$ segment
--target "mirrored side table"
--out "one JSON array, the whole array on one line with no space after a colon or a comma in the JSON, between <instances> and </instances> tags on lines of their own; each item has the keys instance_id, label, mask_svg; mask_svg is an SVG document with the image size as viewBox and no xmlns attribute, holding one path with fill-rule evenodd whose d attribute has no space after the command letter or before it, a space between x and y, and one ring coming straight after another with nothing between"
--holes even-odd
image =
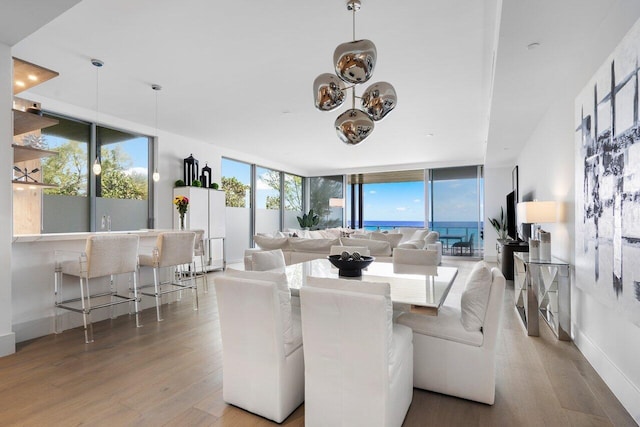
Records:
<instances>
[{"instance_id":1,"label":"mirrored side table","mask_svg":"<svg viewBox=\"0 0 640 427\"><path fill-rule=\"evenodd\" d=\"M528 335L533 336L539 336L539 314L543 318L557 337L561 340L571 340L570 264L553 257L550 261L530 260L528 253L514 252L514 275L515 307L524 325Z\"/></svg>"}]
</instances>

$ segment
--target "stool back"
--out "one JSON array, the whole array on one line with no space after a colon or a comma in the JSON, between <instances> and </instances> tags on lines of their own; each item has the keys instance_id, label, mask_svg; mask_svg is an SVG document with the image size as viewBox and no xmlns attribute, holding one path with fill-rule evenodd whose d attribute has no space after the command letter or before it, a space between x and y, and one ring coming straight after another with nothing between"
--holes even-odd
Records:
<instances>
[{"instance_id":1,"label":"stool back","mask_svg":"<svg viewBox=\"0 0 640 427\"><path fill-rule=\"evenodd\" d=\"M157 238L158 258L158 267L165 267L186 264L193 262L195 237L197 233L190 231L178 231L176 232L168 232L160 233Z\"/></svg>"},{"instance_id":2,"label":"stool back","mask_svg":"<svg viewBox=\"0 0 640 427\"><path fill-rule=\"evenodd\" d=\"M134 272L137 270L138 256L139 235L94 235L87 239L85 252L87 257L87 277L92 278Z\"/></svg>"}]
</instances>

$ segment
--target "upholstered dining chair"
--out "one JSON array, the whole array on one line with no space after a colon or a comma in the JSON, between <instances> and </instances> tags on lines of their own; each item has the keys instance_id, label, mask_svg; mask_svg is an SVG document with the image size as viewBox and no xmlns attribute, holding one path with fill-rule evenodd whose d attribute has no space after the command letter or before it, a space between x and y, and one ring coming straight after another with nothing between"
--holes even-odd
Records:
<instances>
[{"instance_id":1,"label":"upholstered dining chair","mask_svg":"<svg viewBox=\"0 0 640 427\"><path fill-rule=\"evenodd\" d=\"M135 308L136 326L140 326L137 284L138 250L139 239L138 235L106 234L87 237L85 252L76 255L75 260L69 260L57 259L55 273L55 307L81 313L83 317L85 340L86 344L93 342L93 327L91 317L91 312L96 309L115 306L124 303L133 303ZM79 290L80 298L64 299L63 294L63 275L76 276L79 280ZM134 296L118 294L115 276L129 274ZM93 292L89 282L96 278L109 277L109 291ZM58 310L56 310L56 332L60 332L60 323ZM93 304L92 300L99 298L104 300L108 297L109 301ZM63 257L62 250L55 257Z\"/></svg>"},{"instance_id":2,"label":"upholstered dining chair","mask_svg":"<svg viewBox=\"0 0 640 427\"><path fill-rule=\"evenodd\" d=\"M495 398L495 380L496 344L500 326L505 287L505 279L498 268L490 268L482 261L475 265L466 282L464 291L458 305L448 300L435 317L413 313L404 313L395 320L399 323L413 329L414 360L413 383L414 387L493 405Z\"/></svg>"},{"instance_id":3,"label":"upholstered dining chair","mask_svg":"<svg viewBox=\"0 0 640 427\"><path fill-rule=\"evenodd\" d=\"M393 254L393 267L394 273L407 274L421 274L433 276L437 276L437 268L439 261L439 251L434 249L415 249L395 248Z\"/></svg>"},{"instance_id":4,"label":"upholstered dining chair","mask_svg":"<svg viewBox=\"0 0 640 427\"><path fill-rule=\"evenodd\" d=\"M474 251L474 233L471 233L469 237L468 241L461 241L453 243L451 247L452 254L455 255L456 253L462 255L468 251L469 256L472 256Z\"/></svg>"},{"instance_id":5,"label":"upholstered dining chair","mask_svg":"<svg viewBox=\"0 0 640 427\"><path fill-rule=\"evenodd\" d=\"M239 271L227 269L224 276L214 278L219 312L223 352L223 397L224 401L279 423L288 417L304 400L304 363L299 311L292 310L286 273L273 272Z\"/></svg>"},{"instance_id":6,"label":"upholstered dining chair","mask_svg":"<svg viewBox=\"0 0 640 427\"><path fill-rule=\"evenodd\" d=\"M251 264L252 266L251 270L256 271L263 271L286 267L286 265L283 251L280 249L276 249L274 250L253 252L251 255L252 260Z\"/></svg>"},{"instance_id":7,"label":"upholstered dining chair","mask_svg":"<svg viewBox=\"0 0 640 427\"><path fill-rule=\"evenodd\" d=\"M198 304L197 283L195 279L195 265L193 258L195 239L196 233L188 231L161 232L157 238L152 254L140 254L139 259L140 267L153 268L153 284L141 286L140 291L142 295L155 297L157 321L162 321L161 310L162 296L169 293L180 292L187 289L192 289L194 310L198 310ZM160 277L161 269L169 269L169 281L162 281ZM143 290L153 286L153 292L147 292Z\"/></svg>"},{"instance_id":8,"label":"upholstered dining chair","mask_svg":"<svg viewBox=\"0 0 640 427\"><path fill-rule=\"evenodd\" d=\"M308 277L305 286L300 289L305 367L305 425L310 427L319 426L401 426L412 400L413 390L412 382L413 352L411 330L405 326L393 324L389 284L385 283Z\"/></svg>"}]
</instances>

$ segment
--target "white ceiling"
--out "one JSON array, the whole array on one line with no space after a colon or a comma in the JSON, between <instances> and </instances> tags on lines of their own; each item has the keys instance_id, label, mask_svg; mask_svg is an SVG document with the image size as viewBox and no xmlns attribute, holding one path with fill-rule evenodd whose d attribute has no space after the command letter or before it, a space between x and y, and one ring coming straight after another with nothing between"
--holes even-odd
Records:
<instances>
[{"instance_id":1,"label":"white ceiling","mask_svg":"<svg viewBox=\"0 0 640 427\"><path fill-rule=\"evenodd\" d=\"M372 81L388 81L398 92L398 106L359 147L346 146L339 141L332 126L335 119L346 107L324 114L313 107L312 82L318 74L332 71L333 51L338 44L351 40L351 16L342 0L296 2L289 0L220 2L209 0L84 0L15 45L12 55L60 72L60 76L31 90L35 95L90 109L95 108L95 70L88 59L97 57L106 63L100 71L100 112L154 127L155 94L150 88L151 83L161 84L159 128L280 163L289 164L308 174L483 163L512 165L523 143L559 92L571 82L579 88L640 14L640 3L636 0L507 0L407 0L400 2L365 0L356 17L356 38L370 38L377 46L378 60ZM16 22L30 18L21 9L10 7L21 2L0 0L0 14ZM530 52L525 46L534 40L543 44ZM0 40L12 45L11 40L0 33ZM603 52L590 54L593 45ZM585 60L592 68L584 72Z\"/></svg>"}]
</instances>

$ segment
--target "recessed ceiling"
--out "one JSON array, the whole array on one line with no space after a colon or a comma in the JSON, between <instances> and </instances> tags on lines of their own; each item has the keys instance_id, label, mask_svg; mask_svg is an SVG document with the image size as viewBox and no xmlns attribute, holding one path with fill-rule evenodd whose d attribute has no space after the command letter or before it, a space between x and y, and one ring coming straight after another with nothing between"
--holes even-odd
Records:
<instances>
[{"instance_id":1,"label":"recessed ceiling","mask_svg":"<svg viewBox=\"0 0 640 427\"><path fill-rule=\"evenodd\" d=\"M535 71L546 64L522 58L527 54L580 46L580 36L572 36L572 30L584 31L601 21L608 8L636 10L635 2L566 0L581 13L551 1L450 0L390 2L379 0L364 0L356 18L356 38L370 38L377 46L378 59L371 83L385 81L395 85L399 104L361 145L352 148L339 141L332 124L345 107L327 114L313 108L312 82L318 74L333 71L332 56L336 45L351 40L351 16L344 0L297 2L283 0L219 2L207 0L168 1L140 0L84 0L13 47L12 55L60 72L60 76L25 93L89 109L95 108L95 72L89 58L99 58L106 63L100 71L100 112L154 127L155 93L149 89L151 83L162 84L159 128L172 132L278 163L292 165L307 175L483 163L494 145L493 139L500 142L500 161L512 161L520 149L503 150L504 142L517 126L526 124L518 137L521 141L547 107L549 73ZM506 92L520 78L527 78L529 89L545 91L527 104L526 118L513 112L514 101ZM557 33L566 34L561 47L545 35ZM542 19L544 26L524 25L530 17ZM535 41L543 44L536 50L527 50L526 46ZM492 98L492 84L500 90Z\"/></svg>"}]
</instances>

